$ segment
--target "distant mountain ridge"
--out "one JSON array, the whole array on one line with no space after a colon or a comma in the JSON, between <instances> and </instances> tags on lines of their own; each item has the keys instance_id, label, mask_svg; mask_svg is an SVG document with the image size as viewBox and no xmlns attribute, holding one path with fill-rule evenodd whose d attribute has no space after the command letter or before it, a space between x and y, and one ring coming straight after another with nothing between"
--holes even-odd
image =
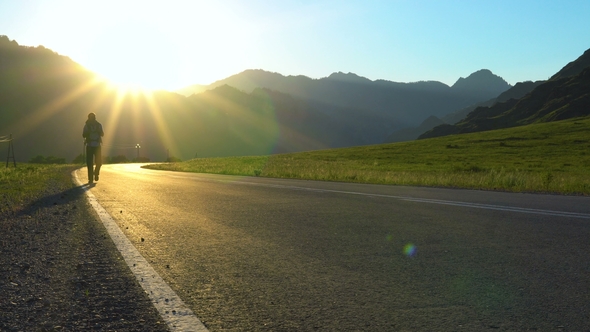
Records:
<instances>
[{"instance_id":1,"label":"distant mountain ridge","mask_svg":"<svg viewBox=\"0 0 590 332\"><path fill-rule=\"evenodd\" d=\"M579 57L575 60L569 63L565 66L558 72L549 79L552 80L557 80L562 78L571 77L576 75L583 71L585 68L590 67L590 49L588 49Z\"/></svg>"},{"instance_id":2,"label":"distant mountain ridge","mask_svg":"<svg viewBox=\"0 0 590 332\"><path fill-rule=\"evenodd\" d=\"M81 130L88 112L95 112L105 131L103 150L105 156L126 155L129 160L134 159L137 153L154 161L163 161L168 155L181 158L261 155L370 144L376 140L370 133L381 130L381 120L352 107L343 107L297 97L269 89L257 88L248 93L226 85L187 97L165 91L156 91L148 96L127 94L120 95L94 74L71 60L43 47L25 47L0 35L0 136L13 134L17 162L26 161L38 155L64 157L69 161L83 152ZM135 149L137 144L142 145L140 150Z\"/></svg>"},{"instance_id":3,"label":"distant mountain ridge","mask_svg":"<svg viewBox=\"0 0 590 332\"><path fill-rule=\"evenodd\" d=\"M354 83L363 84L369 84L373 82L367 78L359 76L353 73L351 73L335 72L328 76L327 79L342 82Z\"/></svg>"},{"instance_id":4,"label":"distant mountain ridge","mask_svg":"<svg viewBox=\"0 0 590 332\"><path fill-rule=\"evenodd\" d=\"M186 96L165 91L156 91L146 97L139 95L120 95L94 74L71 60L43 47L24 47L0 35L0 136L13 134L17 161L25 161L37 155L64 157L69 161L82 152L81 128L89 111L95 112L105 128L104 155L126 154L129 159L135 158L137 144L141 145L140 155L155 161L165 160L168 155L181 158L259 155L382 143L384 139L394 131L410 124L429 126L455 111L480 102L482 88L474 92L460 86L472 80L475 87L482 76L489 78L490 84L500 90L504 88L500 79L486 69L460 80L461 84L454 88L437 81L405 83L369 79L350 73L336 73L321 79L313 79L303 76L285 76L260 70L250 70L232 76L201 93ZM583 75L574 80L555 80L551 89L539 90L538 96L548 94L569 103L544 115L555 118L570 116L573 105L586 105L584 99L577 98L579 91L587 91ZM491 91L488 99L518 95L534 82L529 82L501 92ZM531 104L530 111L546 111Z\"/></svg>"},{"instance_id":5,"label":"distant mountain ridge","mask_svg":"<svg viewBox=\"0 0 590 332\"><path fill-rule=\"evenodd\" d=\"M497 97L468 106L447 114L441 118L431 116L418 126L405 128L394 132L385 139L383 143L389 143L415 140L423 134L437 126L447 124L454 124L462 120L471 112L478 107L485 106L491 106L497 102L505 101L511 98L519 98L532 91L535 86L542 82L520 82L503 92ZM473 86L482 85L482 89L486 89L481 76L485 75L490 76L491 72L484 69L472 74L469 78L474 77ZM491 80L498 86L502 89L508 84L501 77L494 75ZM454 84L459 86L459 89L469 89L469 79L461 78Z\"/></svg>"},{"instance_id":6,"label":"distant mountain ridge","mask_svg":"<svg viewBox=\"0 0 590 332\"><path fill-rule=\"evenodd\" d=\"M356 118L360 129L355 129L355 135L372 144L380 143L395 130L419 124L432 115L442 117L450 112L482 100L489 99L510 88L508 83L488 70L482 70L472 74L465 78L460 78L453 87L437 81L425 81L409 83L402 83L383 80L371 80L352 73L337 72L320 79L314 79L304 76L287 76L258 69L245 71L208 85L209 89L226 84L246 92L250 92L257 88L264 88L288 94L301 99L338 107L358 109L366 118ZM329 114L333 116L350 116L345 114Z\"/></svg>"},{"instance_id":7,"label":"distant mountain ridge","mask_svg":"<svg viewBox=\"0 0 590 332\"><path fill-rule=\"evenodd\" d=\"M464 119L467 115L478 107L489 107L495 104L495 103L508 101L510 99L520 99L528 93L532 91L535 87L541 84L546 81L538 81L534 82L531 81L519 82L509 89L502 93L498 96L489 100L484 101L456 111L448 114L440 119L447 124L454 124Z\"/></svg>"},{"instance_id":8,"label":"distant mountain ridge","mask_svg":"<svg viewBox=\"0 0 590 332\"><path fill-rule=\"evenodd\" d=\"M446 123L444 121L435 116L431 116L423 121L419 126L406 128L395 131L386 138L383 143L390 143L408 141L414 140L418 138L422 134L430 130L435 127Z\"/></svg>"},{"instance_id":9,"label":"distant mountain ridge","mask_svg":"<svg viewBox=\"0 0 590 332\"><path fill-rule=\"evenodd\" d=\"M204 92L208 90L208 85L195 84L175 91L177 93L182 95L189 96L196 93L200 93Z\"/></svg>"},{"instance_id":10,"label":"distant mountain ridge","mask_svg":"<svg viewBox=\"0 0 590 332\"><path fill-rule=\"evenodd\" d=\"M469 92L473 94L480 95L476 98L482 101L487 99L485 98L491 96L496 97L498 94L507 90L511 87L503 78L494 74L489 69L482 69L471 74L466 78L459 78L452 87L455 91L460 91Z\"/></svg>"},{"instance_id":11,"label":"distant mountain ridge","mask_svg":"<svg viewBox=\"0 0 590 332\"><path fill-rule=\"evenodd\" d=\"M533 87L531 91L521 98L504 100L488 107L479 107L468 114L466 118L454 125L447 124L438 126L423 134L419 138L427 138L505 128L540 122L545 122L590 115L590 50L586 50L584 54L574 61L570 62L548 81L544 82L530 82L526 85L520 86L521 92Z\"/></svg>"}]
</instances>

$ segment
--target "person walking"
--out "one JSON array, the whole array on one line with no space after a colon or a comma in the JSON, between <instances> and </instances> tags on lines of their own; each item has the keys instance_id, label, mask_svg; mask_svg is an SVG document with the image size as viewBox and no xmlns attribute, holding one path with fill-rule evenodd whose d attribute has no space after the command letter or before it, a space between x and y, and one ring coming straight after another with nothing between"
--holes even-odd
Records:
<instances>
[{"instance_id":1,"label":"person walking","mask_svg":"<svg viewBox=\"0 0 590 332\"><path fill-rule=\"evenodd\" d=\"M88 113L88 118L83 129L83 136L85 140L86 150L86 161L88 172L88 183L92 184L94 181L99 181L99 175L102 164L101 145L104 134L102 126L96 119L95 113ZM93 169L93 161L97 167Z\"/></svg>"}]
</instances>

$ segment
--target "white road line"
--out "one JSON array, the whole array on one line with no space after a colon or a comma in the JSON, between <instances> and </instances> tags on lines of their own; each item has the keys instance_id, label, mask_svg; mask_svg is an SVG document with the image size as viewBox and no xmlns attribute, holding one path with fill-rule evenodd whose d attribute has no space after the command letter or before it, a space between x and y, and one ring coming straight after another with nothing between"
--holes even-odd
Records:
<instances>
[{"instance_id":1,"label":"white road line","mask_svg":"<svg viewBox=\"0 0 590 332\"><path fill-rule=\"evenodd\" d=\"M513 212L545 215L552 216L569 217L586 219L590 219L590 214L570 212L537 209L513 207L506 206L472 203L463 202L455 201L450 201L431 199L405 198L406 201L429 203L446 205L467 207L493 210Z\"/></svg>"},{"instance_id":2,"label":"white road line","mask_svg":"<svg viewBox=\"0 0 590 332\"><path fill-rule=\"evenodd\" d=\"M233 184L237 184L259 186L296 190L319 192L335 193L365 196L390 198L407 201L421 203L439 204L444 205L466 207L502 211L552 216L578 218L583 219L590 219L590 214L582 213L538 209L514 207L498 205L485 204L455 201L442 200L434 199L418 198L407 196L401 196L381 194L364 193L360 192L333 190L302 187L283 185L256 183L252 182L240 181L212 180L206 180L207 181L212 181Z\"/></svg>"},{"instance_id":3,"label":"white road line","mask_svg":"<svg viewBox=\"0 0 590 332\"><path fill-rule=\"evenodd\" d=\"M417 198L406 196L401 196L377 194L344 191L316 189L300 187L292 187L292 189L303 190L307 190L319 192L328 192L376 197L381 197L392 198L406 201L456 206L493 210L513 212L532 214L546 215L550 216L569 217L586 219L590 219L590 214L571 212L548 210L515 207L496 205L475 203L456 201L452 201L433 199ZM278 185L270 185L274 187Z\"/></svg>"},{"instance_id":4,"label":"white road line","mask_svg":"<svg viewBox=\"0 0 590 332\"><path fill-rule=\"evenodd\" d=\"M98 202L96 198L90 191L88 186L83 185L74 170L72 175L76 184L80 186L85 192L90 203L97 213L122 256L142 287L149 297L162 318L166 323L171 331L198 332L205 332L209 330L202 323L169 286L158 274L138 251L124 234L113 219L108 213Z\"/></svg>"}]
</instances>

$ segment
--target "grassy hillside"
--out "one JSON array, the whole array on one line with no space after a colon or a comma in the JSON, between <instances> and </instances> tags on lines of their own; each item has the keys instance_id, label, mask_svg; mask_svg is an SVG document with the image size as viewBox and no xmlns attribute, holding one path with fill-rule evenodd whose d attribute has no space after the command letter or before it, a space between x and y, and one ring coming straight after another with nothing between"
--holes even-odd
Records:
<instances>
[{"instance_id":1,"label":"grassy hillside","mask_svg":"<svg viewBox=\"0 0 590 332\"><path fill-rule=\"evenodd\" d=\"M574 119L485 132L451 136L408 142L267 156L195 159L180 163L158 164L147 166L153 169L269 177L387 184L449 187L501 190L520 192L548 192L568 194L590 194L590 117Z\"/></svg>"}]
</instances>

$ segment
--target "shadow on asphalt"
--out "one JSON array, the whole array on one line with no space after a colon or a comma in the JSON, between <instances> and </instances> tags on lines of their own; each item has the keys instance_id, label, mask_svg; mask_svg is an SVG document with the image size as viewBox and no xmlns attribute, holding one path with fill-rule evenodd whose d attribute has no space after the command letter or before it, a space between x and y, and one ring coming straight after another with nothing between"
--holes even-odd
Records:
<instances>
[{"instance_id":1,"label":"shadow on asphalt","mask_svg":"<svg viewBox=\"0 0 590 332\"><path fill-rule=\"evenodd\" d=\"M51 206L56 206L68 204L85 197L85 189L90 188L95 186L95 184L85 184L80 186L76 186L64 191L59 192L51 195L41 197L28 204L26 207L17 213L17 216L29 215L33 215L40 209L45 208Z\"/></svg>"}]
</instances>

